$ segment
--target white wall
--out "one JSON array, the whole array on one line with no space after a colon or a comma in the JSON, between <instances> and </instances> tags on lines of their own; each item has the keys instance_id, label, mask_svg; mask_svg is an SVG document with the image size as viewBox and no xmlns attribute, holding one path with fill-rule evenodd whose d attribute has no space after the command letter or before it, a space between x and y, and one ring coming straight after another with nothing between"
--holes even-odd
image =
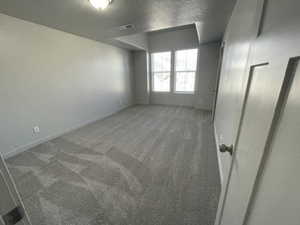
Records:
<instances>
[{"instance_id":1,"label":"white wall","mask_svg":"<svg viewBox=\"0 0 300 225\"><path fill-rule=\"evenodd\" d=\"M149 35L149 52L173 51L183 49L199 48L198 67L196 82L196 87L195 94L164 93L159 93L151 92L150 102L153 104L180 105L199 108L207 110L211 110L212 108L214 97L214 90L217 72L217 65L219 49L219 44L215 43L199 45L198 35L195 28L187 28L189 29L166 31L162 31L151 33Z\"/></svg>"},{"instance_id":2,"label":"white wall","mask_svg":"<svg viewBox=\"0 0 300 225\"><path fill-rule=\"evenodd\" d=\"M160 31L149 34L149 52L151 53L155 52L170 51L170 50L174 51L180 49L185 49L198 48L199 44L196 30L192 28L180 30L170 31ZM173 92L167 93L163 93L151 92L150 102L153 104L176 105L190 106L194 106L194 94L187 94L171 93Z\"/></svg>"},{"instance_id":3,"label":"white wall","mask_svg":"<svg viewBox=\"0 0 300 225\"><path fill-rule=\"evenodd\" d=\"M133 54L134 66L134 70L135 90L135 103L138 104L149 104L150 102L150 82L149 78L148 61L148 53L145 51L135 51Z\"/></svg>"},{"instance_id":4,"label":"white wall","mask_svg":"<svg viewBox=\"0 0 300 225\"><path fill-rule=\"evenodd\" d=\"M7 156L23 150L33 145L87 123L107 116L131 104L132 100L131 85L131 55L128 51L66 33L4 15L0 13L0 41L1 45L0 60L0 100L1 104L0 113L0 151ZM41 131L38 135L33 135L32 128L36 125L40 126Z\"/></svg>"},{"instance_id":5,"label":"white wall","mask_svg":"<svg viewBox=\"0 0 300 225\"><path fill-rule=\"evenodd\" d=\"M198 72L197 91L195 98L195 102L194 103L196 108L204 109L208 110L212 110L215 96L216 94L216 86L218 69L218 65L220 46L220 42L214 42L216 43L201 44L199 48Z\"/></svg>"}]
</instances>

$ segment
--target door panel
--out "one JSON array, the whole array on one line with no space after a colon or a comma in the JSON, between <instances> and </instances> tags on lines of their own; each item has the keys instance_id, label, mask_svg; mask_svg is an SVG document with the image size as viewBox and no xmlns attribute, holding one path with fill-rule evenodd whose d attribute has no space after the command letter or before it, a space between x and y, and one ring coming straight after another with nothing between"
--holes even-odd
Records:
<instances>
[{"instance_id":1,"label":"door panel","mask_svg":"<svg viewBox=\"0 0 300 225\"><path fill-rule=\"evenodd\" d=\"M216 107L215 120L216 137L219 144L225 144L229 146L236 143L236 138L239 131L240 121L248 80L248 65L250 65L250 61L249 56L252 51L252 43L256 38L260 28L263 9L264 4L264 0L238 0L235 7L233 14L226 30L225 38L224 59L222 63L221 73ZM230 175L232 161L232 157L228 154L219 154L219 156L222 174L222 186L215 224L216 225L220 225L220 220L223 214L224 200L227 192L228 178Z\"/></svg>"},{"instance_id":2,"label":"door panel","mask_svg":"<svg viewBox=\"0 0 300 225\"><path fill-rule=\"evenodd\" d=\"M215 116L215 123L217 134L217 138L220 144L225 144L229 146L235 142L236 135L238 131L239 124L239 120L241 113L243 100L247 83L248 77L246 73L246 67L251 46L251 41L256 34L254 34L254 20L260 14L257 11L257 5L259 0L240 0L235 7L233 14L234 19L229 22L224 40L225 44L224 51L224 59L222 63L221 74L219 86ZM222 185L225 187L227 182L227 178L230 170L231 156L228 154L220 154L223 177Z\"/></svg>"},{"instance_id":3,"label":"door panel","mask_svg":"<svg viewBox=\"0 0 300 225\"><path fill-rule=\"evenodd\" d=\"M258 65L251 68L244 107L244 110L241 122L241 128L236 147L236 153L234 157L231 177L229 183L222 221L221 225L241 225L246 212L254 184L256 175L263 155L265 145L272 122L273 115L275 110L276 104L284 76L280 77L272 68L271 65Z\"/></svg>"},{"instance_id":4,"label":"door panel","mask_svg":"<svg viewBox=\"0 0 300 225\"><path fill-rule=\"evenodd\" d=\"M4 220L1 218L8 213L13 209L18 206L23 210L24 216L22 220L17 223L19 225L31 225L27 214L25 211L25 209L19 194L13 181L11 177L1 154L0 155L0 217L0 225L5 225Z\"/></svg>"},{"instance_id":5,"label":"door panel","mask_svg":"<svg viewBox=\"0 0 300 225\"><path fill-rule=\"evenodd\" d=\"M298 225L300 220L300 197L299 193L300 187L300 182L297 178L298 174L294 174L300 171L300 153L299 149L300 143L299 137L300 131L300 74L299 57L290 60L287 75L289 79L285 93L282 95L281 106L278 111L278 115L272 133L263 165L261 169L262 173L257 182L253 200L247 217L247 225L256 225L265 224L280 225L285 224L294 225Z\"/></svg>"},{"instance_id":6,"label":"door panel","mask_svg":"<svg viewBox=\"0 0 300 225\"><path fill-rule=\"evenodd\" d=\"M299 150L299 135L299 117L295 115L300 115L299 102L300 94L296 87L299 89L299 77L295 80L286 106L279 101L276 107L286 107L283 116L279 122L281 136L274 136L273 142L279 145L269 150L268 142L270 138L270 130L273 131L274 121L278 113L274 114L274 99L278 99L279 92L278 87L282 86L281 90L285 93L287 79L292 75L287 67L289 59L300 55L299 41L300 37L300 13L300 0L287 0L283 1L273 0L267 0L264 4L263 14L257 38L253 41L253 47L249 57L250 64L258 64L269 61L268 69L261 71L262 67L253 69L253 80L256 74L258 78L263 74L268 75L269 83L264 82L259 84L261 91L252 88L253 91L257 92L254 96L264 102L263 109L257 101L248 101L251 96L251 87L248 91L250 96L246 99L244 117L242 121L231 172L221 225L238 225L249 224L253 225L276 224L300 224L299 207L300 203L299 194L299 181L292 175L299 171ZM300 73L297 66L296 77ZM256 107L248 107L251 102ZM253 125L249 118L253 117ZM256 116L259 122L254 122ZM252 79L250 87L254 84Z\"/></svg>"}]
</instances>

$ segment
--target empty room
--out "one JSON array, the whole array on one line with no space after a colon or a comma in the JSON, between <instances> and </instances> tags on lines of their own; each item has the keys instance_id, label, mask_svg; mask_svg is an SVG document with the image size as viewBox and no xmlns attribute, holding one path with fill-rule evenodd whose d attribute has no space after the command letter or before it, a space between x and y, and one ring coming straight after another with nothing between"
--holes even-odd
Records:
<instances>
[{"instance_id":1,"label":"empty room","mask_svg":"<svg viewBox=\"0 0 300 225\"><path fill-rule=\"evenodd\" d=\"M44 0L0 0L0 225L283 225L300 225L300 216L300 148L300 0Z\"/></svg>"}]
</instances>

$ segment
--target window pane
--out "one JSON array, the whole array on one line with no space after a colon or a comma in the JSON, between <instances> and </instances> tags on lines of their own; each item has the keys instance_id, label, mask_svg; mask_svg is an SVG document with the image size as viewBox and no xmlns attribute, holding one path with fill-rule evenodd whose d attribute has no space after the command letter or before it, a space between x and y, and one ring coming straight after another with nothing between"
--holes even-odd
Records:
<instances>
[{"instance_id":1,"label":"window pane","mask_svg":"<svg viewBox=\"0 0 300 225\"><path fill-rule=\"evenodd\" d=\"M159 72L161 73L153 73L153 91L162 92L169 92L170 90L170 72L163 73Z\"/></svg>"},{"instance_id":2,"label":"window pane","mask_svg":"<svg viewBox=\"0 0 300 225\"><path fill-rule=\"evenodd\" d=\"M198 49L191 49L187 50L184 50L176 51L176 71L196 71L197 63L197 59Z\"/></svg>"},{"instance_id":3,"label":"window pane","mask_svg":"<svg viewBox=\"0 0 300 225\"><path fill-rule=\"evenodd\" d=\"M171 69L171 52L163 52L159 53L153 53L152 56L152 71L155 72L169 72Z\"/></svg>"},{"instance_id":4,"label":"window pane","mask_svg":"<svg viewBox=\"0 0 300 225\"><path fill-rule=\"evenodd\" d=\"M177 72L176 75L176 83L175 88L176 92L194 92L195 80L195 72Z\"/></svg>"}]
</instances>

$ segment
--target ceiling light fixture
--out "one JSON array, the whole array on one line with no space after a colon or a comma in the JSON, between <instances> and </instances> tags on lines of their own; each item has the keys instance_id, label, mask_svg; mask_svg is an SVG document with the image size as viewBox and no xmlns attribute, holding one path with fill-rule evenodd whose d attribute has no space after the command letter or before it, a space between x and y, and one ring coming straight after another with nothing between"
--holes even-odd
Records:
<instances>
[{"instance_id":1,"label":"ceiling light fixture","mask_svg":"<svg viewBox=\"0 0 300 225\"><path fill-rule=\"evenodd\" d=\"M89 0L91 4L94 8L99 9L97 10L101 9L103 10L107 8L108 6L112 1L113 0Z\"/></svg>"}]
</instances>

